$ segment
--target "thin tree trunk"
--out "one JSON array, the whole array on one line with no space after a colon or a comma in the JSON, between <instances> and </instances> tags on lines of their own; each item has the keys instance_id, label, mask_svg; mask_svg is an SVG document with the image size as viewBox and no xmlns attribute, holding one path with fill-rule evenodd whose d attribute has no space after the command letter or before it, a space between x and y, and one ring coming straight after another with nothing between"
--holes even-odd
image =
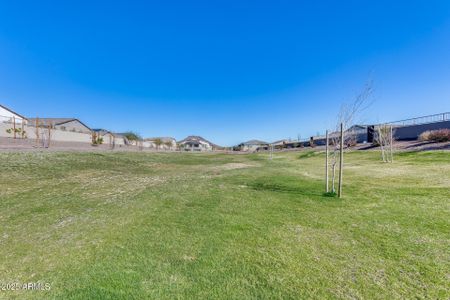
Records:
<instances>
[{"instance_id":1,"label":"thin tree trunk","mask_svg":"<svg viewBox=\"0 0 450 300\"><path fill-rule=\"evenodd\" d=\"M38 116L36 119L35 126L36 130L35 128L36 132L36 145L39 146L39 119Z\"/></svg>"},{"instance_id":2,"label":"thin tree trunk","mask_svg":"<svg viewBox=\"0 0 450 300\"><path fill-rule=\"evenodd\" d=\"M335 190L335 185L336 169L336 162L334 162L332 166L332 192L335 193L336 189Z\"/></svg>"},{"instance_id":3,"label":"thin tree trunk","mask_svg":"<svg viewBox=\"0 0 450 300\"><path fill-rule=\"evenodd\" d=\"M51 130L53 126L53 123L51 123L49 124L48 135L48 147L50 147L51 139Z\"/></svg>"},{"instance_id":4,"label":"thin tree trunk","mask_svg":"<svg viewBox=\"0 0 450 300\"><path fill-rule=\"evenodd\" d=\"M390 153L391 163L393 163L393 128L391 124L390 129Z\"/></svg>"},{"instance_id":5,"label":"thin tree trunk","mask_svg":"<svg viewBox=\"0 0 450 300\"><path fill-rule=\"evenodd\" d=\"M328 172L329 168L329 142L328 129L326 132L326 152L325 169L326 189L326 193L330 192L329 191L329 176Z\"/></svg>"},{"instance_id":6,"label":"thin tree trunk","mask_svg":"<svg viewBox=\"0 0 450 300\"><path fill-rule=\"evenodd\" d=\"M381 130L378 126L378 139L380 146L381 154L383 162L386 162L384 146L383 143L384 145L384 138Z\"/></svg>"},{"instance_id":7,"label":"thin tree trunk","mask_svg":"<svg viewBox=\"0 0 450 300\"><path fill-rule=\"evenodd\" d=\"M343 123L341 123L340 126L340 131L341 129L340 135L341 139L340 140L340 151L339 170L339 178L338 197L341 198L342 196L342 188L343 174L343 170L344 146L344 138Z\"/></svg>"},{"instance_id":8,"label":"thin tree trunk","mask_svg":"<svg viewBox=\"0 0 450 300\"><path fill-rule=\"evenodd\" d=\"M13 119L13 134L15 140L16 138L16 123L14 115L12 119Z\"/></svg>"}]
</instances>

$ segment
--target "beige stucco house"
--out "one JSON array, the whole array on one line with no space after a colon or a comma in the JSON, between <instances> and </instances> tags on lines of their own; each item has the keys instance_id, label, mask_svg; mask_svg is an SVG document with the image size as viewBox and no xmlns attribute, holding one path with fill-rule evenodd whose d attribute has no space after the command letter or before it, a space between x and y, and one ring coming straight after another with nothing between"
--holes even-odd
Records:
<instances>
[{"instance_id":1,"label":"beige stucco house","mask_svg":"<svg viewBox=\"0 0 450 300\"><path fill-rule=\"evenodd\" d=\"M207 140L199 136L188 136L188 137L178 142L179 147L183 150L186 151L212 151L220 147Z\"/></svg>"},{"instance_id":2,"label":"beige stucco house","mask_svg":"<svg viewBox=\"0 0 450 300\"><path fill-rule=\"evenodd\" d=\"M251 141L244 142L238 145L238 147L241 151L254 152L259 150L263 148L267 148L268 147L268 143L263 141L257 140L249 140Z\"/></svg>"}]
</instances>

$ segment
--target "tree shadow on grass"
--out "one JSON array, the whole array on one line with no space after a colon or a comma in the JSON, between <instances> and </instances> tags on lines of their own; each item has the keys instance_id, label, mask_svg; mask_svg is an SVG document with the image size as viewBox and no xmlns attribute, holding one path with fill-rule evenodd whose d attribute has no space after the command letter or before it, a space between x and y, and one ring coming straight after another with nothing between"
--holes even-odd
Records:
<instances>
[{"instance_id":1,"label":"tree shadow on grass","mask_svg":"<svg viewBox=\"0 0 450 300\"><path fill-rule=\"evenodd\" d=\"M324 197L333 198L337 198L337 193L335 192L326 192L321 195Z\"/></svg>"},{"instance_id":2,"label":"tree shadow on grass","mask_svg":"<svg viewBox=\"0 0 450 300\"><path fill-rule=\"evenodd\" d=\"M293 185L274 183L269 183L256 182L247 184L247 186L257 191L265 191L277 193L282 193L288 195L304 196L317 201L324 202L332 202L341 201L342 199L338 198L336 193L331 192L327 193L322 192L323 187L318 185L307 186L303 185Z\"/></svg>"},{"instance_id":3,"label":"tree shadow on grass","mask_svg":"<svg viewBox=\"0 0 450 300\"><path fill-rule=\"evenodd\" d=\"M323 195L317 190L313 188L302 185L289 183L285 183L285 184L277 182L257 182L259 181L247 184L249 187L257 191L267 191L271 192L291 194L308 196L313 197L319 197Z\"/></svg>"},{"instance_id":4,"label":"tree shadow on grass","mask_svg":"<svg viewBox=\"0 0 450 300\"><path fill-rule=\"evenodd\" d=\"M250 180L243 178L235 182L241 185L244 183L248 188L261 192L269 192L287 194L312 198L319 200L329 201L338 199L335 193L323 193L324 185L322 181L318 180L305 180L296 176L286 175L281 175L277 174L276 176L263 176Z\"/></svg>"}]
</instances>

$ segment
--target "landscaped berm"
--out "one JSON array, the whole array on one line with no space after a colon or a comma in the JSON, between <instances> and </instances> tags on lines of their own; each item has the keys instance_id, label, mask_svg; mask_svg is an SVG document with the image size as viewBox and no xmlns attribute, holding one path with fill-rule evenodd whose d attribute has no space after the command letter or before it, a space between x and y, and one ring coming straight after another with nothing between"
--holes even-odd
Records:
<instances>
[{"instance_id":1,"label":"landscaped berm","mask_svg":"<svg viewBox=\"0 0 450 300\"><path fill-rule=\"evenodd\" d=\"M115 299L176 298L205 299L289 298L396 299L418 298L449 299L450 293L450 152L421 152L397 154L393 164L382 163L378 152L354 152L346 154L343 199L324 196L324 153L277 153L271 161L266 154L236 155L217 154L94 153L0 153L0 264L1 298ZM37 283L50 284L49 290L6 290L7 283Z\"/></svg>"}]
</instances>

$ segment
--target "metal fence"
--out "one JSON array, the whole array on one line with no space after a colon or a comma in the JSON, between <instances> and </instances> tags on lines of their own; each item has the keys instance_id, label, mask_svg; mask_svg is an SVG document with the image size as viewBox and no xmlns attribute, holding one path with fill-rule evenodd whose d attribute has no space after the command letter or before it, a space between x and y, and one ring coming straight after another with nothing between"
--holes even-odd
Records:
<instances>
[{"instance_id":1,"label":"metal fence","mask_svg":"<svg viewBox=\"0 0 450 300\"><path fill-rule=\"evenodd\" d=\"M405 135L405 139L412 139L418 136L415 131L423 131L436 129L437 123L446 122L450 122L450 112L441 113L413 118L402 120L371 125L376 129L381 126L391 125L396 129L397 135L404 135ZM358 128L349 128L346 132L357 137L358 142L367 141L368 129L369 125ZM304 138L286 143L290 145L297 144L308 144L311 138ZM325 141L325 134L318 134L311 137L316 142ZM339 137L339 132L335 131L329 131L329 138L331 139ZM402 136L397 136L397 138L402 139ZM418 128L412 127L409 126L417 126ZM416 125L424 125L422 126L418 126ZM401 132L397 131L401 129ZM405 132L409 130L410 132Z\"/></svg>"},{"instance_id":2,"label":"metal fence","mask_svg":"<svg viewBox=\"0 0 450 300\"><path fill-rule=\"evenodd\" d=\"M444 113L436 114L414 118L397 121L392 122L388 122L385 124L396 126L396 127L401 126L409 126L427 124L439 122L450 121L450 112L446 112Z\"/></svg>"}]
</instances>

